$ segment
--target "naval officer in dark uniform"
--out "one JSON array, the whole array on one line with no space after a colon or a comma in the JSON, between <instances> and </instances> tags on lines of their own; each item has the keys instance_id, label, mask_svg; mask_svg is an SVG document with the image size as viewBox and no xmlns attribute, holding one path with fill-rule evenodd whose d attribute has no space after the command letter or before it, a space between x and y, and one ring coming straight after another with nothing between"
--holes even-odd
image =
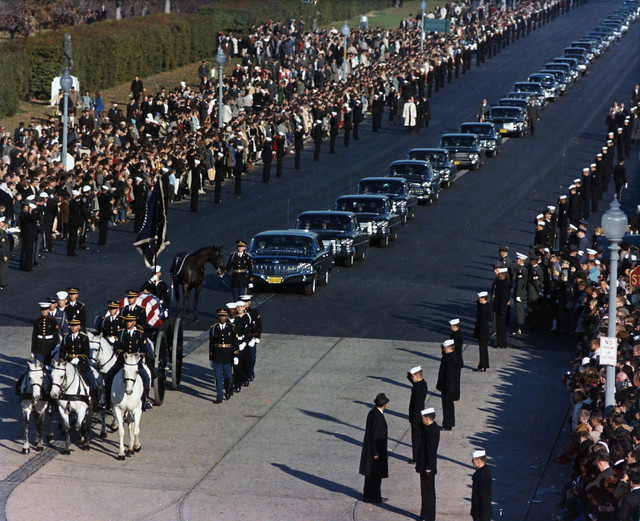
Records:
<instances>
[{"instance_id":1,"label":"naval officer in dark uniform","mask_svg":"<svg viewBox=\"0 0 640 521\"><path fill-rule=\"evenodd\" d=\"M246 242L242 240L236 240L237 251L230 255L226 268L228 272L231 272L231 285L234 302L240 300L240 296L245 295L248 288L252 287L252 280L253 276L251 259L248 253L246 253Z\"/></svg>"},{"instance_id":2,"label":"naval officer in dark uniform","mask_svg":"<svg viewBox=\"0 0 640 521\"><path fill-rule=\"evenodd\" d=\"M491 521L492 511L492 478L490 470L486 463L486 452L483 450L475 450L472 455L472 464L476 470L472 477L472 489L471 508L470 515L474 521Z\"/></svg>"},{"instance_id":3,"label":"naval officer in dark uniform","mask_svg":"<svg viewBox=\"0 0 640 521\"><path fill-rule=\"evenodd\" d=\"M409 420L411 427L412 456L408 463L413 464L416 462L418 448L420 441L420 434L422 430L422 420L421 411L423 410L425 401L428 393L428 387L426 382L423 377L423 372L421 366L411 368L408 374L408 378L412 384L412 387L409 406Z\"/></svg>"},{"instance_id":4,"label":"naval officer in dark uniform","mask_svg":"<svg viewBox=\"0 0 640 521\"><path fill-rule=\"evenodd\" d=\"M420 521L435 521L436 517L436 503L435 476L437 473L437 454L440 437L440 430L435 420L435 412L434 408L428 408L421 411L421 427L420 436L416 461L416 472L420 474L421 496L421 504Z\"/></svg>"}]
</instances>

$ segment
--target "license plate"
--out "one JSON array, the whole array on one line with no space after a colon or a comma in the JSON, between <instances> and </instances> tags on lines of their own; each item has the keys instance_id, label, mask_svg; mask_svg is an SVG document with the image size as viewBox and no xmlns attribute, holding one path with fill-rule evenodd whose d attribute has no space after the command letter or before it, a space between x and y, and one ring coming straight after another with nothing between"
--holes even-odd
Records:
<instances>
[{"instance_id":1,"label":"license plate","mask_svg":"<svg viewBox=\"0 0 640 521\"><path fill-rule=\"evenodd\" d=\"M460 161L454 161L455 166L456 165L459 165L460 163Z\"/></svg>"},{"instance_id":2,"label":"license plate","mask_svg":"<svg viewBox=\"0 0 640 521\"><path fill-rule=\"evenodd\" d=\"M505 123L504 125L504 129L509 130L513 130L514 128L514 124L512 123Z\"/></svg>"},{"instance_id":3,"label":"license plate","mask_svg":"<svg viewBox=\"0 0 640 521\"><path fill-rule=\"evenodd\" d=\"M499 132L502 134L506 134L508 132L507 129L503 128L499 129Z\"/></svg>"},{"instance_id":4,"label":"license plate","mask_svg":"<svg viewBox=\"0 0 640 521\"><path fill-rule=\"evenodd\" d=\"M268 279L268 283L271 284L281 284L282 282L282 277L275 277L269 276Z\"/></svg>"}]
</instances>

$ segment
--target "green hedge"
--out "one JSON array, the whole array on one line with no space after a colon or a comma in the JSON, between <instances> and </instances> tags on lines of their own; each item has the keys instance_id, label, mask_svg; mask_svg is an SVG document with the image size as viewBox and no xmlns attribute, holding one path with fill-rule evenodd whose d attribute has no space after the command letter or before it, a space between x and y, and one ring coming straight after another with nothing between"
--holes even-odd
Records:
<instances>
[{"instance_id":1,"label":"green hedge","mask_svg":"<svg viewBox=\"0 0 640 521\"><path fill-rule=\"evenodd\" d=\"M267 20L303 16L309 29L314 15L320 23L349 18L363 12L388 6L388 0L322 0L315 6L296 0L221 0L201 8L197 14L189 15L175 14L128 18L119 22L109 21L89 25L74 29L55 31L3 45L0 57L0 117L16 114L21 99L49 99L51 79L58 75L63 53L62 47L63 33L71 33L75 66L71 74L78 77L82 89L100 90L131 81L135 74L145 77L214 56L217 43L217 34L220 30L244 34L251 25L260 24ZM282 18L273 13L286 13Z\"/></svg>"}]
</instances>

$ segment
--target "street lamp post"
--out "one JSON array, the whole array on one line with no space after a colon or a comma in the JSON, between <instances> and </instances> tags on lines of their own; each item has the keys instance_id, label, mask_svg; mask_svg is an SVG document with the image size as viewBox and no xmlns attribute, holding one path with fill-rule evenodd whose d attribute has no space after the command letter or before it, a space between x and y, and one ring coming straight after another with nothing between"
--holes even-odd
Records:
<instances>
[{"instance_id":1,"label":"street lamp post","mask_svg":"<svg viewBox=\"0 0 640 521\"><path fill-rule=\"evenodd\" d=\"M608 325L608 337L612 338L616 338L616 308L618 260L619 244L627 228L627 216L621 211L619 201L614 197L609 209L602 217L601 223L604 234L610 243L610 261L609 302ZM605 411L608 415L614 405L615 397L615 365L606 365L606 372L605 399Z\"/></svg>"},{"instance_id":2,"label":"street lamp post","mask_svg":"<svg viewBox=\"0 0 640 521\"><path fill-rule=\"evenodd\" d=\"M427 1L423 0L422 1L420 5L421 13L420 35L420 52L423 53L424 47L424 16L426 8L426 2Z\"/></svg>"},{"instance_id":3,"label":"street lamp post","mask_svg":"<svg viewBox=\"0 0 640 521\"><path fill-rule=\"evenodd\" d=\"M221 47L219 47L216 57L216 62L219 67L219 91L218 95L219 99L218 116L218 128L222 130L223 124L222 118L223 100L223 67L226 62L226 56Z\"/></svg>"},{"instance_id":4,"label":"street lamp post","mask_svg":"<svg viewBox=\"0 0 640 521\"><path fill-rule=\"evenodd\" d=\"M341 27L341 32L344 37L344 46L343 69L343 76L345 83L347 80L347 55L348 41L348 37L350 33L350 29L346 21L342 28Z\"/></svg>"},{"instance_id":5,"label":"street lamp post","mask_svg":"<svg viewBox=\"0 0 640 521\"><path fill-rule=\"evenodd\" d=\"M67 163L68 123L68 106L69 94L73 81L68 68L65 68L64 72L60 80L60 86L63 91L64 98L63 117L63 132L62 155L61 157L63 166L66 172Z\"/></svg>"}]
</instances>

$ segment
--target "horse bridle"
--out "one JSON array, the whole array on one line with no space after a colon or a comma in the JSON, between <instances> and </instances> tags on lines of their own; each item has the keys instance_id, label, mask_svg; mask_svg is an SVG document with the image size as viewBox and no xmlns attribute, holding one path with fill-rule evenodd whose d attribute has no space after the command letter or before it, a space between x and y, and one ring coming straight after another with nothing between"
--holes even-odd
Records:
<instances>
[{"instance_id":1,"label":"horse bridle","mask_svg":"<svg viewBox=\"0 0 640 521\"><path fill-rule=\"evenodd\" d=\"M102 368L106 366L115 356L115 352L113 352L110 358L104 364L98 365L99 354L102 350L102 342L99 340L91 340L90 343L98 343L99 347L96 351L96 358L91 357L89 358L92 363L100 373Z\"/></svg>"},{"instance_id":2,"label":"horse bridle","mask_svg":"<svg viewBox=\"0 0 640 521\"><path fill-rule=\"evenodd\" d=\"M126 378L125 376L124 369L122 373L122 378L124 382L131 381L134 385L136 380L139 375L139 368L135 378ZM138 366L138 362L134 363L130 363L124 362L124 365L131 366Z\"/></svg>"},{"instance_id":3,"label":"horse bridle","mask_svg":"<svg viewBox=\"0 0 640 521\"><path fill-rule=\"evenodd\" d=\"M57 383L52 380L52 385L51 383L52 388L56 386L60 388L61 396L61 397L65 395L66 392L71 386L74 382L77 374L79 374L78 373L77 369L74 373L73 378L69 384L63 390L62 385ZM52 371L53 374L53 371L65 371L65 377L63 381L64 382L66 382L66 366L65 368L61 368L53 366Z\"/></svg>"},{"instance_id":4,"label":"horse bridle","mask_svg":"<svg viewBox=\"0 0 640 521\"><path fill-rule=\"evenodd\" d=\"M27 376L27 380L32 389L32 398L33 396L33 388L38 387L41 389L41 396L42 394L42 389L44 385L44 374L43 377L43 383L32 383L29 378ZM33 372L40 372L44 373L44 367L40 367L42 368L34 369L29 369L29 375Z\"/></svg>"}]
</instances>

